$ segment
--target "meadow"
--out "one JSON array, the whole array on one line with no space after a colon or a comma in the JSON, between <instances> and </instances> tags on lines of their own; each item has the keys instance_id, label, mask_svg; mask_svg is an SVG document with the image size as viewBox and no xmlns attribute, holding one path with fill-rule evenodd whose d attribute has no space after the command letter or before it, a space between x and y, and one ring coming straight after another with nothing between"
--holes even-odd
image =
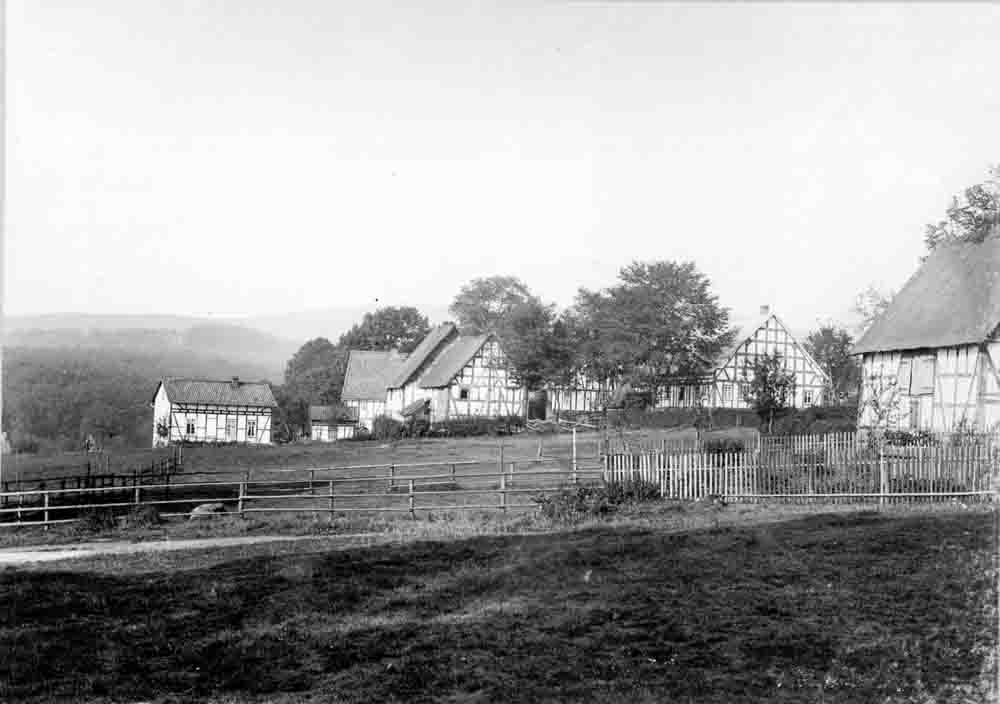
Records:
<instances>
[{"instance_id":1,"label":"meadow","mask_svg":"<svg viewBox=\"0 0 1000 704\"><path fill-rule=\"evenodd\" d=\"M0 699L7 701L291 702L312 701L885 702L988 701L996 636L993 513L986 511L815 512L802 516L758 515L747 521L670 524L688 508L657 504L636 516L587 525L499 535L393 537L376 543L308 541L296 544L80 561L0 572Z\"/></svg>"}]
</instances>

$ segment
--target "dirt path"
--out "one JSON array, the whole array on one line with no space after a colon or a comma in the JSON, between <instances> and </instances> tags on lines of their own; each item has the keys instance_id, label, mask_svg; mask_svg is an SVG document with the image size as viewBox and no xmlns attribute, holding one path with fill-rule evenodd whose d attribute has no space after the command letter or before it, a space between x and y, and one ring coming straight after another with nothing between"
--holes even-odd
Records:
<instances>
[{"instance_id":1,"label":"dirt path","mask_svg":"<svg viewBox=\"0 0 1000 704\"><path fill-rule=\"evenodd\" d=\"M0 549L0 567L39 562L45 562L112 554L128 554L236 546L272 542L286 542L306 540L326 540L367 537L375 534L363 533L331 536L306 535L302 536L246 536L133 542L123 541L103 541L69 544L36 546Z\"/></svg>"}]
</instances>

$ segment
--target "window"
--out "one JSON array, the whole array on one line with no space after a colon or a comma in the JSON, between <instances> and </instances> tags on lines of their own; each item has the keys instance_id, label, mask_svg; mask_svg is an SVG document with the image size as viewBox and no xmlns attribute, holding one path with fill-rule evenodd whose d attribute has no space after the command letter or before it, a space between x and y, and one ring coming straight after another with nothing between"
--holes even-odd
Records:
<instances>
[{"instance_id":1,"label":"window","mask_svg":"<svg viewBox=\"0 0 1000 704\"><path fill-rule=\"evenodd\" d=\"M897 373L897 388L900 393L910 394L910 390L912 371L912 359L905 358L900 361L899 369Z\"/></svg>"},{"instance_id":2,"label":"window","mask_svg":"<svg viewBox=\"0 0 1000 704\"><path fill-rule=\"evenodd\" d=\"M195 419L189 416L186 421L186 435L191 436L195 435Z\"/></svg>"},{"instance_id":3,"label":"window","mask_svg":"<svg viewBox=\"0 0 1000 704\"><path fill-rule=\"evenodd\" d=\"M916 430L920 429L920 402L917 398L910 401L909 426L910 430Z\"/></svg>"},{"instance_id":4,"label":"window","mask_svg":"<svg viewBox=\"0 0 1000 704\"><path fill-rule=\"evenodd\" d=\"M682 404L685 400L685 387L681 386L678 390L678 403Z\"/></svg>"},{"instance_id":5,"label":"window","mask_svg":"<svg viewBox=\"0 0 1000 704\"><path fill-rule=\"evenodd\" d=\"M459 392L459 400L469 400L469 389L462 387Z\"/></svg>"},{"instance_id":6,"label":"window","mask_svg":"<svg viewBox=\"0 0 1000 704\"><path fill-rule=\"evenodd\" d=\"M916 395L933 394L935 383L936 357L928 355L917 358L913 360L913 373L910 388L911 395Z\"/></svg>"},{"instance_id":7,"label":"window","mask_svg":"<svg viewBox=\"0 0 1000 704\"><path fill-rule=\"evenodd\" d=\"M256 427L257 423L256 419L247 419L247 439L256 438Z\"/></svg>"},{"instance_id":8,"label":"window","mask_svg":"<svg viewBox=\"0 0 1000 704\"><path fill-rule=\"evenodd\" d=\"M814 397L812 390L804 390L803 399L804 405L812 405Z\"/></svg>"}]
</instances>

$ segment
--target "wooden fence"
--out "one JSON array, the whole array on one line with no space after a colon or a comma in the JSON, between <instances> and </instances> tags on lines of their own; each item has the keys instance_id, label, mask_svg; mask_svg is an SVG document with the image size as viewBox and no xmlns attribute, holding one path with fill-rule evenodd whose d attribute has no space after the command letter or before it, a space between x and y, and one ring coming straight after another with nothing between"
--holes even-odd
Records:
<instances>
[{"instance_id":1,"label":"wooden fence","mask_svg":"<svg viewBox=\"0 0 1000 704\"><path fill-rule=\"evenodd\" d=\"M553 492L574 484L601 480L601 467L557 460L533 458L496 462L469 461L259 470L217 480L70 488L44 488L0 493L0 525L46 525L78 521L89 511L100 510L123 514L142 506L156 506L164 517L188 515L195 506L205 503L221 503L242 517L250 513L301 512L333 517L342 513L371 512L403 512L415 516L418 511L512 510L537 507L525 497Z\"/></svg>"},{"instance_id":2,"label":"wooden fence","mask_svg":"<svg viewBox=\"0 0 1000 704\"><path fill-rule=\"evenodd\" d=\"M979 444L873 448L865 444L828 440L827 442L771 444L752 451L725 453L679 452L657 452L607 455L604 464L606 481L640 480L658 483L662 497L674 499L697 499L714 494L737 500L827 500L836 502L873 501L891 503L959 498L980 499L993 497L1000 466L1000 448L984 443Z\"/></svg>"}]
</instances>

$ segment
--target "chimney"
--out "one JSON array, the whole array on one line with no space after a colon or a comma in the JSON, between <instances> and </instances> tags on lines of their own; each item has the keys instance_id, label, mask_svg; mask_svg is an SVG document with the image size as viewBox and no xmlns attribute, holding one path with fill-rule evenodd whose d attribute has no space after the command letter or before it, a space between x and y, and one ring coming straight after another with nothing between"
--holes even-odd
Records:
<instances>
[{"instance_id":1,"label":"chimney","mask_svg":"<svg viewBox=\"0 0 1000 704\"><path fill-rule=\"evenodd\" d=\"M240 381L238 376L233 376L231 380L231 385L233 389L237 389L240 385Z\"/></svg>"},{"instance_id":2,"label":"chimney","mask_svg":"<svg viewBox=\"0 0 1000 704\"><path fill-rule=\"evenodd\" d=\"M770 306L768 305L763 305L761 306L760 307L760 315L763 316L769 316L771 312L770 310Z\"/></svg>"}]
</instances>

